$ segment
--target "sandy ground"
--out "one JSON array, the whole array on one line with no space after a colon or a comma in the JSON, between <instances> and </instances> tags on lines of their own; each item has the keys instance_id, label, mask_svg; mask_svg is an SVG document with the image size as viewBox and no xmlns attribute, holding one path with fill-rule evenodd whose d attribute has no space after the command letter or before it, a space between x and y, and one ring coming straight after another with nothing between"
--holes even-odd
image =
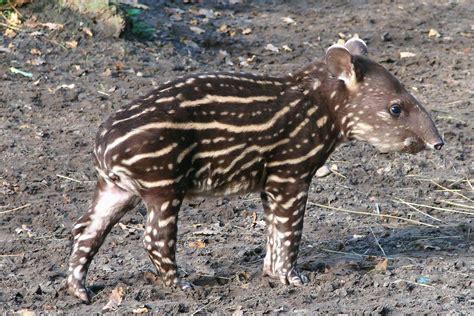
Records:
<instances>
[{"instance_id":1,"label":"sandy ground","mask_svg":"<svg viewBox=\"0 0 474 316\"><path fill-rule=\"evenodd\" d=\"M474 312L473 246L473 104L474 96L473 67L474 5L469 1L431 1L427 4L417 1L262 1L232 5L189 5L148 1L150 8L145 14L148 23L157 29L150 41L105 38L96 32L95 25L74 13L40 1L22 8L23 22L34 15L38 21L64 24L63 30L52 30L45 26L25 27L13 38L0 36L0 311L71 312L82 314L101 311L114 287L122 287L125 294L117 312L125 313L150 311L162 314L270 314L291 313L298 314L362 312L388 314L401 313ZM188 294L164 287L152 273L153 268L142 247L144 208L130 212L111 233L92 264L88 281L95 293L91 305L85 305L65 293L64 285L72 237L70 231L73 223L86 209L92 197L95 177L91 158L93 138L100 123L115 110L144 94L166 80L190 73L220 70L240 70L278 75L297 69L323 54L325 49L342 37L357 33L368 42L371 56L393 72L426 105L447 142L442 152L423 152L417 155L398 154L382 155L369 145L355 142L342 145L333 155L327 165L337 165L337 172L314 180L309 198L311 202L350 210L394 215L424 223L430 226L399 220L356 215L309 204L298 266L311 278L309 284L301 288L289 287L260 276L265 246L262 208L256 194L232 198L191 200L184 204L180 217L178 259L182 272L197 286L195 292ZM33 73L31 78L12 73L10 67ZM406 206L398 199L439 208ZM412 57L400 58L400 52L415 53ZM91 38L84 30L87 26L95 33ZM440 36L428 36L430 29L436 30ZM280 51L266 49L270 43ZM388 267L381 264L388 257Z\"/></svg>"}]
</instances>

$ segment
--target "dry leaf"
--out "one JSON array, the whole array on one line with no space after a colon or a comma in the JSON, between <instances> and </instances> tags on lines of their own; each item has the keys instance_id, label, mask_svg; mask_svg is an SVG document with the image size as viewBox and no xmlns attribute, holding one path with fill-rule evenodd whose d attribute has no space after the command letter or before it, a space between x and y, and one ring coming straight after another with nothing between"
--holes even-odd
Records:
<instances>
[{"instance_id":1,"label":"dry leaf","mask_svg":"<svg viewBox=\"0 0 474 316\"><path fill-rule=\"evenodd\" d=\"M439 38L441 36L439 32L438 31L434 29L430 29L428 35L428 37L434 37Z\"/></svg>"},{"instance_id":2,"label":"dry leaf","mask_svg":"<svg viewBox=\"0 0 474 316\"><path fill-rule=\"evenodd\" d=\"M24 23L25 26L29 28L35 28L39 25L38 24L36 16L34 16L30 17L28 20L27 19Z\"/></svg>"},{"instance_id":3,"label":"dry leaf","mask_svg":"<svg viewBox=\"0 0 474 316\"><path fill-rule=\"evenodd\" d=\"M406 58L415 57L416 55L415 53L407 52L400 52L400 58Z\"/></svg>"},{"instance_id":4,"label":"dry leaf","mask_svg":"<svg viewBox=\"0 0 474 316\"><path fill-rule=\"evenodd\" d=\"M126 225L120 222L118 224L121 229L130 233L134 233L137 229L137 227L133 227L128 225ZM113 88L112 88L108 90L108 92L112 92L116 90Z\"/></svg>"},{"instance_id":5,"label":"dry leaf","mask_svg":"<svg viewBox=\"0 0 474 316\"><path fill-rule=\"evenodd\" d=\"M216 14L213 10L209 10L204 8L200 8L195 14L200 15L198 16L203 16L209 19L214 19L216 18Z\"/></svg>"},{"instance_id":6,"label":"dry leaf","mask_svg":"<svg viewBox=\"0 0 474 316\"><path fill-rule=\"evenodd\" d=\"M5 36L9 38L14 38L17 34L16 32L9 28L7 28L4 33L4 37Z\"/></svg>"},{"instance_id":7,"label":"dry leaf","mask_svg":"<svg viewBox=\"0 0 474 316\"><path fill-rule=\"evenodd\" d=\"M143 276L145 280L148 284L158 285L162 284L162 278L154 273L150 271L145 271L143 274Z\"/></svg>"},{"instance_id":8,"label":"dry leaf","mask_svg":"<svg viewBox=\"0 0 474 316\"><path fill-rule=\"evenodd\" d=\"M65 27L61 24L53 23L49 23L49 22L47 23L42 23L41 25L48 28L48 29L53 30L61 30Z\"/></svg>"},{"instance_id":9,"label":"dry leaf","mask_svg":"<svg viewBox=\"0 0 474 316\"><path fill-rule=\"evenodd\" d=\"M22 309L17 311L13 314L16 316L34 316L36 315L35 312L32 311L27 309Z\"/></svg>"},{"instance_id":10,"label":"dry leaf","mask_svg":"<svg viewBox=\"0 0 474 316\"><path fill-rule=\"evenodd\" d=\"M255 211L252 213L252 227L254 228L256 226L257 222L257 215Z\"/></svg>"},{"instance_id":11,"label":"dry leaf","mask_svg":"<svg viewBox=\"0 0 474 316\"><path fill-rule=\"evenodd\" d=\"M12 0L14 1L9 1L14 7L21 6L25 4L31 3L34 0Z\"/></svg>"},{"instance_id":12,"label":"dry leaf","mask_svg":"<svg viewBox=\"0 0 474 316\"><path fill-rule=\"evenodd\" d=\"M16 12L12 12L9 17L8 20L9 23L16 26L20 25L22 23L17 13Z\"/></svg>"},{"instance_id":13,"label":"dry leaf","mask_svg":"<svg viewBox=\"0 0 474 316\"><path fill-rule=\"evenodd\" d=\"M237 279L242 282L243 281L245 282L250 280L251 276L251 274L247 271L241 271L236 274Z\"/></svg>"},{"instance_id":14,"label":"dry leaf","mask_svg":"<svg viewBox=\"0 0 474 316\"><path fill-rule=\"evenodd\" d=\"M30 51L31 54L40 56L42 54L40 50L36 48L32 48Z\"/></svg>"},{"instance_id":15,"label":"dry leaf","mask_svg":"<svg viewBox=\"0 0 474 316\"><path fill-rule=\"evenodd\" d=\"M78 42L75 40L70 40L72 41L67 41L65 42L65 46L68 48L74 49L78 46Z\"/></svg>"},{"instance_id":16,"label":"dry leaf","mask_svg":"<svg viewBox=\"0 0 474 316\"><path fill-rule=\"evenodd\" d=\"M199 35L200 34L205 33L205 30L199 27L195 26L190 26L189 29L193 32Z\"/></svg>"},{"instance_id":17,"label":"dry leaf","mask_svg":"<svg viewBox=\"0 0 474 316\"><path fill-rule=\"evenodd\" d=\"M105 10L98 16L97 21L97 27L100 32L106 36L119 37L121 33L125 27L125 22L124 18L120 15L113 12L113 10Z\"/></svg>"},{"instance_id":18,"label":"dry leaf","mask_svg":"<svg viewBox=\"0 0 474 316\"><path fill-rule=\"evenodd\" d=\"M243 35L247 35L251 33L252 31L252 29L250 28L244 28L242 31L242 33Z\"/></svg>"},{"instance_id":19,"label":"dry leaf","mask_svg":"<svg viewBox=\"0 0 474 316\"><path fill-rule=\"evenodd\" d=\"M39 66L45 64L46 62L43 58L39 57L37 58L36 58L30 61L31 64L35 66Z\"/></svg>"},{"instance_id":20,"label":"dry leaf","mask_svg":"<svg viewBox=\"0 0 474 316\"><path fill-rule=\"evenodd\" d=\"M90 37L93 37L93 33L90 28L84 27L83 26L82 31L83 33Z\"/></svg>"},{"instance_id":21,"label":"dry leaf","mask_svg":"<svg viewBox=\"0 0 474 316\"><path fill-rule=\"evenodd\" d=\"M34 237L34 235L36 234L32 233L31 229L26 226L27 225L22 224L21 227L22 228L16 228L15 231L18 234L22 234L22 233L27 235L28 237L29 238Z\"/></svg>"},{"instance_id":22,"label":"dry leaf","mask_svg":"<svg viewBox=\"0 0 474 316\"><path fill-rule=\"evenodd\" d=\"M177 22L182 21L183 18L182 18L181 14L177 13L173 14L170 18L172 20Z\"/></svg>"},{"instance_id":23,"label":"dry leaf","mask_svg":"<svg viewBox=\"0 0 474 316\"><path fill-rule=\"evenodd\" d=\"M132 313L137 314L144 314L149 312L151 310L147 307L145 306L141 307L140 307L132 310Z\"/></svg>"},{"instance_id":24,"label":"dry leaf","mask_svg":"<svg viewBox=\"0 0 474 316\"><path fill-rule=\"evenodd\" d=\"M385 258L385 259L379 262L375 265L375 270L378 271L386 271L388 266L388 259Z\"/></svg>"},{"instance_id":25,"label":"dry leaf","mask_svg":"<svg viewBox=\"0 0 474 316\"><path fill-rule=\"evenodd\" d=\"M118 71L122 71L125 67L125 64L121 61L116 61L114 64L114 68Z\"/></svg>"},{"instance_id":26,"label":"dry leaf","mask_svg":"<svg viewBox=\"0 0 474 316\"><path fill-rule=\"evenodd\" d=\"M223 24L218 28L218 32L222 33L226 33L230 30L227 24Z\"/></svg>"},{"instance_id":27,"label":"dry leaf","mask_svg":"<svg viewBox=\"0 0 474 316\"><path fill-rule=\"evenodd\" d=\"M112 292L109 297L109 299L108 303L104 306L102 310L105 311L112 311L117 309L121 303L123 299L125 292L123 288L124 287L116 287Z\"/></svg>"},{"instance_id":28,"label":"dry leaf","mask_svg":"<svg viewBox=\"0 0 474 316\"><path fill-rule=\"evenodd\" d=\"M189 246L190 248L199 249L205 248L206 245L205 242L200 239L197 240L189 243Z\"/></svg>"},{"instance_id":29,"label":"dry leaf","mask_svg":"<svg viewBox=\"0 0 474 316\"><path fill-rule=\"evenodd\" d=\"M280 18L286 23L289 24L296 24L296 22L290 17L284 17Z\"/></svg>"},{"instance_id":30,"label":"dry leaf","mask_svg":"<svg viewBox=\"0 0 474 316\"><path fill-rule=\"evenodd\" d=\"M267 44L265 48L265 49L273 52L278 53L279 51L278 47L277 47L272 44Z\"/></svg>"}]
</instances>

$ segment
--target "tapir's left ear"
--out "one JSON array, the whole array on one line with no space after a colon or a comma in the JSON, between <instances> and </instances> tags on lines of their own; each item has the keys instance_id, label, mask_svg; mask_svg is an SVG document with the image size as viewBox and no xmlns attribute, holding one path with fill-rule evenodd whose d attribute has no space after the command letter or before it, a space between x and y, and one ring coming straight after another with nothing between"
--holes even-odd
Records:
<instances>
[{"instance_id":1,"label":"tapir's left ear","mask_svg":"<svg viewBox=\"0 0 474 316\"><path fill-rule=\"evenodd\" d=\"M348 87L352 86L356 81L356 75L354 69L353 61L353 57L347 48L341 45L335 44L328 48L326 52L325 61L329 71L336 77L341 80L343 80Z\"/></svg>"}]
</instances>

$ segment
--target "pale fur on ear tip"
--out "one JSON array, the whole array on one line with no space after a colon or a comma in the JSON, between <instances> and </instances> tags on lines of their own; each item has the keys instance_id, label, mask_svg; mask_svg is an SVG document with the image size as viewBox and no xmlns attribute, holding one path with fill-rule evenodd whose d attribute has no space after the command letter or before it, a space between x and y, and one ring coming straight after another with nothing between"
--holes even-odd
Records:
<instances>
[{"instance_id":1,"label":"pale fur on ear tip","mask_svg":"<svg viewBox=\"0 0 474 316\"><path fill-rule=\"evenodd\" d=\"M326 53L330 51L329 50L337 48L341 48L345 50L350 53L350 52L344 45L338 44L335 44L331 45L328 49L327 47Z\"/></svg>"},{"instance_id":2,"label":"pale fur on ear tip","mask_svg":"<svg viewBox=\"0 0 474 316\"><path fill-rule=\"evenodd\" d=\"M366 42L360 38L358 37L354 37L350 39L346 42L346 44L351 42L354 41L358 41L362 43L363 45L367 46Z\"/></svg>"},{"instance_id":3,"label":"pale fur on ear tip","mask_svg":"<svg viewBox=\"0 0 474 316\"><path fill-rule=\"evenodd\" d=\"M366 56L368 55L368 51L367 44L361 39L357 37L356 37L349 39L344 45L351 53L353 55L361 55Z\"/></svg>"}]
</instances>

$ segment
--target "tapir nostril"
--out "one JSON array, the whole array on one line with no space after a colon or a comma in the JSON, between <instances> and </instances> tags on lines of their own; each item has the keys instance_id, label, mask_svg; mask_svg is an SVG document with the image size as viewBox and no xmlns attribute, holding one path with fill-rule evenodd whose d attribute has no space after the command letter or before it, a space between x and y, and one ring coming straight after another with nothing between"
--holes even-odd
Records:
<instances>
[{"instance_id":1,"label":"tapir nostril","mask_svg":"<svg viewBox=\"0 0 474 316\"><path fill-rule=\"evenodd\" d=\"M437 143L433 146L436 150L439 150L443 147L444 143L445 142L441 141Z\"/></svg>"}]
</instances>

